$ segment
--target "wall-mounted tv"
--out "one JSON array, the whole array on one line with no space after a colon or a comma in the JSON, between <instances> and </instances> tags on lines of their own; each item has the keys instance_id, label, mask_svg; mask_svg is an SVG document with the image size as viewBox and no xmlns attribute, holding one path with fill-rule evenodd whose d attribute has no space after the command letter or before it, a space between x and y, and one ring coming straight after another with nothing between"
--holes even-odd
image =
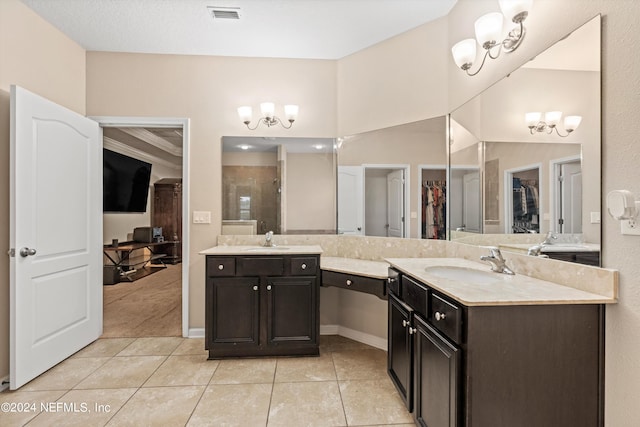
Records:
<instances>
[{"instance_id":1,"label":"wall-mounted tv","mask_svg":"<svg viewBox=\"0 0 640 427\"><path fill-rule=\"evenodd\" d=\"M146 212L151 171L151 164L104 148L103 159L103 212Z\"/></svg>"}]
</instances>

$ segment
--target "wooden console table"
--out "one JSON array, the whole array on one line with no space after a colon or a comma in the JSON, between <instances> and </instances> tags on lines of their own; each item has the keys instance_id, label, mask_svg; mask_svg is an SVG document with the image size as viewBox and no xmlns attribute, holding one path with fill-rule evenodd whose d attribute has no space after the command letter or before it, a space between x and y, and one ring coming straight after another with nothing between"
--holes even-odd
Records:
<instances>
[{"instance_id":1,"label":"wooden console table","mask_svg":"<svg viewBox=\"0 0 640 427\"><path fill-rule=\"evenodd\" d=\"M104 255L108 258L111 264L105 264L105 284L113 284L118 282L114 280L107 280L106 270L114 271L121 278L131 281L136 279L127 273L130 269L142 269L153 261L160 261L160 268L167 268L162 259L168 255L156 252L158 248L173 242L153 242L149 243L137 242L127 242L116 246L108 245L104 245L103 250ZM131 258L132 252L140 249L148 249L150 254L139 257Z\"/></svg>"}]
</instances>

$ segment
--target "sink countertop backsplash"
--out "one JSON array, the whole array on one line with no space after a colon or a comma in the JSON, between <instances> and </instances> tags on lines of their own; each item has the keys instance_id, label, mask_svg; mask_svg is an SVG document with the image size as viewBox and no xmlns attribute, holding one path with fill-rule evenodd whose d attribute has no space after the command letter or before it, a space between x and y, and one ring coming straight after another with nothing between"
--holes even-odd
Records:
<instances>
[{"instance_id":1,"label":"sink countertop backsplash","mask_svg":"<svg viewBox=\"0 0 640 427\"><path fill-rule=\"evenodd\" d=\"M286 246L301 245L319 245L322 249L322 256L331 257L354 258L363 260L382 261L386 258L460 258L480 262L480 256L489 254L485 247L450 241L339 235L293 235L274 235L273 239L276 245ZM518 274L524 275L551 282L614 299L618 298L618 272L614 270L555 260L536 257L505 251L503 255L508 266ZM232 246L236 245L257 246L264 244L264 235L219 235L217 243L221 246ZM541 238L540 234L533 237Z\"/></svg>"}]
</instances>

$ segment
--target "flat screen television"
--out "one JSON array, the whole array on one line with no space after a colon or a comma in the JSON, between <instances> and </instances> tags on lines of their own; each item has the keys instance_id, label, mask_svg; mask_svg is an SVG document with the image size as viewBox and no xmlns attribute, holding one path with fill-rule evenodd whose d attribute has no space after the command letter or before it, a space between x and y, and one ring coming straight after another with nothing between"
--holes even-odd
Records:
<instances>
[{"instance_id":1,"label":"flat screen television","mask_svg":"<svg viewBox=\"0 0 640 427\"><path fill-rule=\"evenodd\" d=\"M104 148L103 159L103 212L146 212L151 171L151 164Z\"/></svg>"}]
</instances>

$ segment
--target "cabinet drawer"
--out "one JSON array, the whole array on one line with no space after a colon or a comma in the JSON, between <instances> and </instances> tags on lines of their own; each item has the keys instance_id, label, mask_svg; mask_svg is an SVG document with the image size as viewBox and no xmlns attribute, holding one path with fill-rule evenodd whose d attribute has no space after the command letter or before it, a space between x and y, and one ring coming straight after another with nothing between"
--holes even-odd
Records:
<instances>
[{"instance_id":1,"label":"cabinet drawer","mask_svg":"<svg viewBox=\"0 0 640 427\"><path fill-rule=\"evenodd\" d=\"M396 270L392 268L388 268L388 276L387 283L388 291L399 297L401 296L400 283L400 273Z\"/></svg>"},{"instance_id":2,"label":"cabinet drawer","mask_svg":"<svg viewBox=\"0 0 640 427\"><path fill-rule=\"evenodd\" d=\"M322 271L322 286L334 286L366 293L372 294L384 299L386 297L385 286L386 279L379 279L349 274L330 271Z\"/></svg>"},{"instance_id":3,"label":"cabinet drawer","mask_svg":"<svg viewBox=\"0 0 640 427\"><path fill-rule=\"evenodd\" d=\"M238 258L239 265L238 268L238 274L245 276L280 276L284 274L284 257L266 256L264 257L246 257Z\"/></svg>"},{"instance_id":4,"label":"cabinet drawer","mask_svg":"<svg viewBox=\"0 0 640 427\"><path fill-rule=\"evenodd\" d=\"M440 331L457 344L461 344L462 316L462 309L447 301L438 295L434 293L431 295L430 314L430 319L432 324Z\"/></svg>"},{"instance_id":5,"label":"cabinet drawer","mask_svg":"<svg viewBox=\"0 0 640 427\"><path fill-rule=\"evenodd\" d=\"M422 315L426 318L428 314L427 310L428 306L428 291L426 286L406 276L400 276L402 277L401 281L402 299L418 313Z\"/></svg>"},{"instance_id":6,"label":"cabinet drawer","mask_svg":"<svg viewBox=\"0 0 640 427\"><path fill-rule=\"evenodd\" d=\"M206 271L208 276L234 276L236 272L236 265L234 257L207 257Z\"/></svg>"},{"instance_id":7,"label":"cabinet drawer","mask_svg":"<svg viewBox=\"0 0 640 427\"><path fill-rule=\"evenodd\" d=\"M318 264L318 259L315 257L291 257L291 275L315 275L317 270Z\"/></svg>"}]
</instances>

